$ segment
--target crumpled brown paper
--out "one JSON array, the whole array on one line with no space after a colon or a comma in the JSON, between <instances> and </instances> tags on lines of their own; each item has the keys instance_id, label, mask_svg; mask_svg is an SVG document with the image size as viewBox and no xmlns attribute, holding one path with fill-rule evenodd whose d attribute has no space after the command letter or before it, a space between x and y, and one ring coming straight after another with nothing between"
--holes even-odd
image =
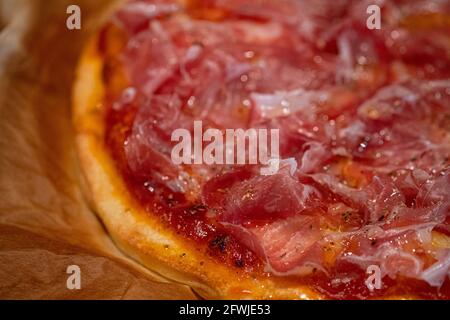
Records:
<instances>
[{"instance_id":1,"label":"crumpled brown paper","mask_svg":"<svg viewBox=\"0 0 450 320\"><path fill-rule=\"evenodd\" d=\"M80 188L80 176L74 144L70 115L71 87L74 79L74 70L84 42L100 21L105 12L114 2L105 0L0 0L0 299L192 299L196 297L189 287L171 283L142 267L118 251L97 218L87 205ZM82 30L71 30L66 29L67 7L72 4L80 5L82 16ZM81 272L81 290L69 290L65 284L69 276L66 272L68 265L79 265Z\"/></svg>"}]
</instances>

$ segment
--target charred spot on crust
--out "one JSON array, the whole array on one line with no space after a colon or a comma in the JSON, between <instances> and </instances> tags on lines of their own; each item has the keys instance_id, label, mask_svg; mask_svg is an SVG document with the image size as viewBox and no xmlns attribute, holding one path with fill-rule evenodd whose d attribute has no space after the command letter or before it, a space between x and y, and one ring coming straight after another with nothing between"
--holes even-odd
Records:
<instances>
[{"instance_id":1,"label":"charred spot on crust","mask_svg":"<svg viewBox=\"0 0 450 320\"><path fill-rule=\"evenodd\" d=\"M226 251L228 239L228 236L224 235L217 235L211 240L209 244L211 248L218 249L219 249L219 251L223 253Z\"/></svg>"}]
</instances>

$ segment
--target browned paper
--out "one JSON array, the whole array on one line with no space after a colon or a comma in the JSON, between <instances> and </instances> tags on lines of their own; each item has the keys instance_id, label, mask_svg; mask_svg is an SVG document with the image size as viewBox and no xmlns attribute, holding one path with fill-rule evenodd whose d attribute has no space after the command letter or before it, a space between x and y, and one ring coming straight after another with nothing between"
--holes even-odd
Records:
<instances>
[{"instance_id":1,"label":"browned paper","mask_svg":"<svg viewBox=\"0 0 450 320\"><path fill-rule=\"evenodd\" d=\"M191 289L183 285L171 283L145 269L118 251L95 215L89 208L80 189L79 169L77 162L70 116L71 87L74 79L74 70L83 44L114 2L105 0L0 0L0 299L191 299L196 298ZM75 4L81 8L81 30L68 30L66 26L67 6ZM68 290L66 283L69 276L66 271L69 265L80 266L81 289Z\"/></svg>"}]
</instances>

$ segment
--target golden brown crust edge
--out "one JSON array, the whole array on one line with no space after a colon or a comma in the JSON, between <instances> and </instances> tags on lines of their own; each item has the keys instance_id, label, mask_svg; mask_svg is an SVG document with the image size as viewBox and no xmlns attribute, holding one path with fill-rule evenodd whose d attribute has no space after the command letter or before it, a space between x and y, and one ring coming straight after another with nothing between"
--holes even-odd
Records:
<instances>
[{"instance_id":1,"label":"golden brown crust edge","mask_svg":"<svg viewBox=\"0 0 450 320\"><path fill-rule=\"evenodd\" d=\"M164 227L156 218L147 214L133 201L103 143L103 120L101 116L101 106L104 89L101 76L103 64L102 58L97 50L98 34L89 41L80 59L73 91L73 120L79 159L86 183L85 192L93 207L115 242L122 251L148 268L171 280L191 286L200 296L210 299L323 299L324 297L306 286L290 285L283 281L258 275L251 275L241 270L224 265L197 249L182 237ZM410 299L414 296L391 296L384 299Z\"/></svg>"}]
</instances>

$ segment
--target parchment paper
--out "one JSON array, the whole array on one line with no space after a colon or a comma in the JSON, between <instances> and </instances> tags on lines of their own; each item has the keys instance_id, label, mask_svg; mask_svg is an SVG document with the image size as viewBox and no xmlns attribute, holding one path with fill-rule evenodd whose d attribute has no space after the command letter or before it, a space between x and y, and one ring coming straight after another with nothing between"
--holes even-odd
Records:
<instances>
[{"instance_id":1,"label":"parchment paper","mask_svg":"<svg viewBox=\"0 0 450 320\"><path fill-rule=\"evenodd\" d=\"M71 88L74 78L74 69L84 42L95 28L113 1L97 0L0 0L0 299L192 299L196 297L190 288L169 282L145 269L118 251L83 197L80 187L79 170L75 151L70 115ZM67 7L72 4L80 5L82 26L81 30L70 30L66 29ZM71 290L66 287L68 275L65 271L69 265L79 265L81 272L81 290Z\"/></svg>"}]
</instances>

